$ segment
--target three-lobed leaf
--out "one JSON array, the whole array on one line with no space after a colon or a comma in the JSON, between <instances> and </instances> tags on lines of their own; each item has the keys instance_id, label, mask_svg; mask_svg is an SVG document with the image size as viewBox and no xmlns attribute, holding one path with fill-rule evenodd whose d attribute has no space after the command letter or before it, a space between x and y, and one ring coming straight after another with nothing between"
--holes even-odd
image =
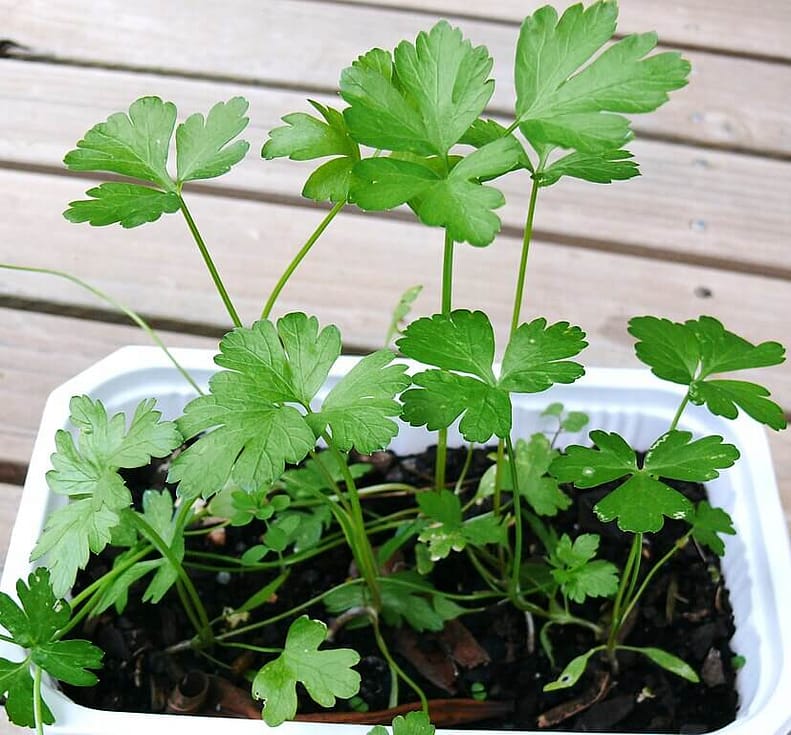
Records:
<instances>
[{"instance_id":1,"label":"three-lobed leaf","mask_svg":"<svg viewBox=\"0 0 791 735\"><path fill-rule=\"evenodd\" d=\"M651 316L634 317L629 323L629 331L637 340L635 350L638 358L650 367L653 373L663 379L689 386L688 396L695 405L705 405L712 413L734 419L741 409L756 420L776 430L784 428L787 423L782 408L768 398L770 392L762 386L747 381L712 378L711 376L729 372L777 365L785 360L785 350L781 344L769 341L755 345L729 331L715 318L706 316L680 323Z\"/></svg>"},{"instance_id":2,"label":"three-lobed leaf","mask_svg":"<svg viewBox=\"0 0 791 735\"><path fill-rule=\"evenodd\" d=\"M719 534L735 535L736 531L733 526L733 522L727 512L720 508L711 506L709 502L704 500L699 503L690 519L692 526L692 535L699 543L707 547L719 556L723 556L725 552L725 545Z\"/></svg>"},{"instance_id":3,"label":"three-lobed leaf","mask_svg":"<svg viewBox=\"0 0 791 735\"><path fill-rule=\"evenodd\" d=\"M359 662L360 657L355 651L348 649L319 650L327 635L327 627L323 622L312 620L303 615L292 623L287 635L283 652L275 659L264 665L255 676L252 687L253 696L264 701L263 719L270 726L275 726L294 716L297 710L296 684L301 682L313 700L323 707L332 707L338 698L349 698L358 692L361 676L351 668Z\"/></svg>"},{"instance_id":4,"label":"three-lobed leaf","mask_svg":"<svg viewBox=\"0 0 791 735\"><path fill-rule=\"evenodd\" d=\"M664 517L676 519L689 519L693 510L692 504L679 492L665 483L661 478L704 482L718 477L719 470L731 467L738 457L737 448L723 442L721 437L713 436L693 440L690 432L672 430L660 437L648 451L642 468L638 468L636 454L626 441L617 434L596 430L589 434L596 448L573 446L567 448L566 453L553 461L550 471L561 482L571 482L581 490L626 477L625 481L598 502L593 509L602 522L617 520L620 530L635 532L655 532L662 528Z\"/></svg>"},{"instance_id":5,"label":"three-lobed leaf","mask_svg":"<svg viewBox=\"0 0 791 735\"><path fill-rule=\"evenodd\" d=\"M583 603L587 597L609 597L616 594L618 587L618 571L615 565L604 560L598 560L594 558L598 550L600 538L594 534L582 534L572 541L568 534L563 534L548 557L553 568L551 573L554 580L560 587L564 595L574 602Z\"/></svg>"},{"instance_id":6,"label":"three-lobed leaf","mask_svg":"<svg viewBox=\"0 0 791 735\"><path fill-rule=\"evenodd\" d=\"M0 627L5 628L17 644L28 650L28 655L23 661L15 662L0 658L0 695L6 695L6 711L11 721L18 725L31 727L35 725L33 680L30 667L34 664L61 681L77 686L91 686L97 682L97 676L88 670L100 668L103 652L86 640L57 640L57 634L70 620L71 610L67 602L54 594L47 568L38 568L30 574L27 581L21 580L17 582L18 603L5 593L0 593ZM42 701L42 718L45 724L52 724L55 719L46 703Z\"/></svg>"},{"instance_id":7,"label":"three-lobed leaf","mask_svg":"<svg viewBox=\"0 0 791 735\"><path fill-rule=\"evenodd\" d=\"M66 154L64 162L69 169L80 172L108 172L128 177L144 184L121 182L104 183L87 191L90 199L71 202L63 217L74 223L88 222L95 227L118 223L126 229L155 221L164 214L176 212L181 206L180 193L182 184L192 180L212 178L224 174L244 157L249 147L247 142L235 139L247 125L248 119L244 115L249 103L240 96L214 105L206 117L198 113L193 114L176 128L176 155L177 175L175 179L167 172L168 156L175 126L177 113L175 105L153 96L140 98L131 104L127 113L119 112L91 128L72 151Z\"/></svg>"},{"instance_id":8,"label":"three-lobed leaf","mask_svg":"<svg viewBox=\"0 0 791 735\"><path fill-rule=\"evenodd\" d=\"M440 368L419 373L413 377L413 387L402 394L404 420L415 426L424 425L433 430L448 427L461 416L460 429L467 442L486 442L493 434L504 438L511 429L510 392L540 392L557 382L572 382L583 374L582 366L563 359L575 355L586 346L583 331L562 322L548 326L545 319L537 319L518 328L507 346L499 379L494 374L494 333L488 317L481 311L455 310L450 313L421 318L411 323L397 342L397 346L406 356Z\"/></svg>"}]
</instances>

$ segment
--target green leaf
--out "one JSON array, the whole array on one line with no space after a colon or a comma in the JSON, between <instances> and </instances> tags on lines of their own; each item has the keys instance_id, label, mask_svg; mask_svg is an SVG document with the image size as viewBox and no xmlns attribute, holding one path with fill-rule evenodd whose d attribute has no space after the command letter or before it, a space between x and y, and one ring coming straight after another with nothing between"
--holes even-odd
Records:
<instances>
[{"instance_id":1,"label":"green leaf","mask_svg":"<svg viewBox=\"0 0 791 735\"><path fill-rule=\"evenodd\" d=\"M511 427L511 405L508 393L490 386L475 378L437 370L430 370L413 376L413 387L402 394L403 407L402 418L413 426L425 426L432 431L448 427L461 415L459 429L467 442L484 443L494 434L501 438L507 436Z\"/></svg>"},{"instance_id":2,"label":"green leaf","mask_svg":"<svg viewBox=\"0 0 791 735\"><path fill-rule=\"evenodd\" d=\"M632 318L629 322L628 332L639 341L634 345L637 357L651 368L653 373L663 379L689 386L697 375L700 358L700 349L695 333L683 324L651 316Z\"/></svg>"},{"instance_id":3,"label":"green leaf","mask_svg":"<svg viewBox=\"0 0 791 735\"><path fill-rule=\"evenodd\" d=\"M664 517L678 520L687 518L693 509L692 504L681 493L647 474L637 473L598 502L594 507L594 513L604 523L617 519L618 527L623 531L636 533L657 532L663 527Z\"/></svg>"},{"instance_id":4,"label":"green leaf","mask_svg":"<svg viewBox=\"0 0 791 735\"><path fill-rule=\"evenodd\" d=\"M397 151L408 151L422 155L446 155L480 115L492 95L495 83L488 77L493 63L485 47L475 47L445 21L440 21L428 32L419 33L414 45L403 40L395 50L391 67L390 56L379 50L363 57L341 74L340 93L350 106L344 113L349 129L356 140L376 148Z\"/></svg>"},{"instance_id":5,"label":"green leaf","mask_svg":"<svg viewBox=\"0 0 791 735\"><path fill-rule=\"evenodd\" d=\"M582 430L588 424L590 420L588 415L582 412L576 411L569 411L562 419L560 423L560 430L571 433L576 433Z\"/></svg>"},{"instance_id":6,"label":"green leaf","mask_svg":"<svg viewBox=\"0 0 791 735\"><path fill-rule=\"evenodd\" d=\"M508 134L506 128L495 120L478 118L470 127L458 142L476 148L482 148L488 144L505 137L511 137L520 150L517 163L513 165L513 169L524 168L532 172L533 170L531 163L522 145L513 134ZM483 176L481 180L485 180L489 177Z\"/></svg>"},{"instance_id":7,"label":"green leaf","mask_svg":"<svg viewBox=\"0 0 791 735\"><path fill-rule=\"evenodd\" d=\"M770 392L763 386L746 381L726 380L714 380L695 382L690 389L690 400L697 405L705 404L712 413L732 419L737 417L739 407L751 417L775 430L782 430L788 425L783 409L776 403L768 399Z\"/></svg>"},{"instance_id":8,"label":"green leaf","mask_svg":"<svg viewBox=\"0 0 791 735\"><path fill-rule=\"evenodd\" d=\"M417 501L421 510L431 522L420 531L419 540L427 545L433 562L447 557L453 551L461 551L468 545L480 547L495 543L505 543L505 530L498 518L491 515L478 516L468 520L463 520L461 503L457 495L445 489L439 491L429 491L417 494Z\"/></svg>"},{"instance_id":9,"label":"green leaf","mask_svg":"<svg viewBox=\"0 0 791 735\"><path fill-rule=\"evenodd\" d=\"M537 514L544 516L554 516L561 510L568 508L572 500L559 488L557 480L547 475L551 463L558 456L558 452L552 448L549 439L543 434L537 433L532 435L528 441L519 438L514 447L517 477L520 495L524 497ZM501 488L508 490L513 490L510 458L506 458L501 475Z\"/></svg>"},{"instance_id":10,"label":"green leaf","mask_svg":"<svg viewBox=\"0 0 791 735\"><path fill-rule=\"evenodd\" d=\"M595 430L590 433L590 438L596 444L597 449L574 445L567 448L565 454L558 457L551 463L550 472L562 483L573 483L577 487L583 489L590 488L619 478L625 475L637 472L637 460L634 451L623 438L616 434Z\"/></svg>"},{"instance_id":11,"label":"green leaf","mask_svg":"<svg viewBox=\"0 0 791 735\"><path fill-rule=\"evenodd\" d=\"M70 401L71 420L80 431L77 445L71 433L59 430L55 436L56 452L51 458L54 469L47 473L47 480L53 492L71 497L71 503L50 514L43 532L31 556L34 560L47 556L52 574L52 583L57 596L63 596L73 584L78 569L85 567L90 552L98 553L110 542L112 530L119 525L119 513L131 505L131 496L118 472L118 468L132 468L147 464L152 457L164 457L181 444L182 438L174 423L161 420L161 414L154 409L155 401L150 398L138 404L127 430L123 414L116 414L110 418L101 402L79 395Z\"/></svg>"},{"instance_id":12,"label":"green leaf","mask_svg":"<svg viewBox=\"0 0 791 735\"><path fill-rule=\"evenodd\" d=\"M610 183L615 180L626 180L640 175L638 164L632 160L633 156L628 150L610 150L605 152L593 153L574 152L555 161L548 167L536 175L540 185L544 187L555 184L563 175L584 180L595 183Z\"/></svg>"},{"instance_id":13,"label":"green leaf","mask_svg":"<svg viewBox=\"0 0 791 735\"><path fill-rule=\"evenodd\" d=\"M723 509L711 506L705 499L698 504L692 517L688 519L692 524L692 534L696 540L719 556L723 556L725 552L725 545L719 534L736 535L732 520Z\"/></svg>"},{"instance_id":14,"label":"green leaf","mask_svg":"<svg viewBox=\"0 0 791 735\"><path fill-rule=\"evenodd\" d=\"M286 463L300 462L315 444L315 436L305 416L289 403L308 404L320 387L340 349L340 339L334 326L319 330L316 320L299 313L286 315L278 323L278 329L270 321L258 321L250 328L237 328L225 336L220 345L220 352L215 361L225 369L210 379L210 394L196 398L187 406L179 424L186 438L208 431L173 462L170 474L171 481L181 481L180 492L187 495L200 494L209 495L220 490L230 479L243 490L250 491L269 485L282 474Z\"/></svg>"},{"instance_id":15,"label":"green leaf","mask_svg":"<svg viewBox=\"0 0 791 735\"><path fill-rule=\"evenodd\" d=\"M0 657L0 695L6 696L5 709L10 721L18 726L31 728L35 727L34 704L34 682L29 667L29 661L13 662ZM55 720L51 711L46 702L42 702L42 719L45 724L53 724Z\"/></svg>"},{"instance_id":16,"label":"green leaf","mask_svg":"<svg viewBox=\"0 0 791 735\"><path fill-rule=\"evenodd\" d=\"M683 660L664 650L652 647L635 647L629 646L624 649L632 651L639 652L664 669L693 683L699 683L700 680L696 672Z\"/></svg>"},{"instance_id":17,"label":"green leaf","mask_svg":"<svg viewBox=\"0 0 791 735\"><path fill-rule=\"evenodd\" d=\"M173 499L167 490L159 492L152 490L146 490L143 495L143 517L159 536L168 546L173 554L180 562L183 558L185 551L185 543L183 534L179 532L175 516ZM178 572L165 557L154 561L151 567L155 573L144 593L142 599L157 605L167 592L177 580Z\"/></svg>"},{"instance_id":18,"label":"green leaf","mask_svg":"<svg viewBox=\"0 0 791 735\"><path fill-rule=\"evenodd\" d=\"M325 624L303 615L291 624L282 654L262 667L253 681L252 690L255 697L264 701L263 717L268 726L275 726L294 716L297 710L296 684L300 681L314 701L324 707L334 706L337 697L349 698L358 692L361 678L351 667L359 662L359 654L349 649L319 650L319 646L326 638L327 629Z\"/></svg>"},{"instance_id":19,"label":"green leaf","mask_svg":"<svg viewBox=\"0 0 791 735\"><path fill-rule=\"evenodd\" d=\"M363 210L382 211L408 202L424 225L444 227L455 242L467 242L475 246L489 245L501 228L501 221L492 211L504 205L505 199L499 190L481 184L481 180L495 177L514 168L524 154L520 146L512 136L494 141L468 155L447 171L435 165L435 159L372 158L361 161L354 166L350 198Z\"/></svg>"},{"instance_id":20,"label":"green leaf","mask_svg":"<svg viewBox=\"0 0 791 735\"><path fill-rule=\"evenodd\" d=\"M291 368L292 382L296 397L304 404L308 404L317 393L326 380L330 370L341 352L341 338L339 330L333 324L320 330L318 320L314 317L308 317L302 313L289 313L277 321L277 331Z\"/></svg>"},{"instance_id":21,"label":"green leaf","mask_svg":"<svg viewBox=\"0 0 791 735\"><path fill-rule=\"evenodd\" d=\"M394 718L392 722L392 735L433 735L435 731L434 727L430 722L428 716L422 711L409 712L405 715L399 715ZM389 735L387 730L383 725L378 725L368 731L367 735Z\"/></svg>"},{"instance_id":22,"label":"green leaf","mask_svg":"<svg viewBox=\"0 0 791 735\"><path fill-rule=\"evenodd\" d=\"M594 560L600 541L599 536L592 534L583 534L576 538L573 543L567 534L563 534L550 555L550 563L556 568L552 570L552 577L560 587L564 595L574 602L581 603L588 597L609 597L616 594L618 587L618 568L613 564L603 560Z\"/></svg>"},{"instance_id":23,"label":"green leaf","mask_svg":"<svg viewBox=\"0 0 791 735\"><path fill-rule=\"evenodd\" d=\"M547 684L543 687L543 691L547 692L571 687L578 681L586 669L588 662L592 655L596 653L599 649L592 649L585 653L576 657L569 662L556 680Z\"/></svg>"},{"instance_id":24,"label":"green leaf","mask_svg":"<svg viewBox=\"0 0 791 735\"><path fill-rule=\"evenodd\" d=\"M708 436L693 441L691 432L681 431L670 431L658 439L647 452L643 468L654 476L696 482L704 482L717 478L719 474L718 470L732 466L739 457L739 453L735 446L724 443L721 436Z\"/></svg>"},{"instance_id":25,"label":"green leaf","mask_svg":"<svg viewBox=\"0 0 791 735\"><path fill-rule=\"evenodd\" d=\"M271 130L269 139L263 147L261 154L266 159L286 156L291 159L300 161L333 156L338 156L320 166L309 177L302 192L305 197L318 201L344 201L348 198L352 167L360 158L359 147L350 136L342 113L332 108L311 100L311 105L316 109L323 119L301 112L287 115L282 118L287 125Z\"/></svg>"},{"instance_id":26,"label":"green leaf","mask_svg":"<svg viewBox=\"0 0 791 735\"><path fill-rule=\"evenodd\" d=\"M344 480L344 474L338 460L330 451L323 451L302 463L299 468L287 470L280 479L280 483L289 495L295 500L313 499L329 491L335 491L328 478L332 478L332 482L341 484ZM363 476L372 470L372 464L355 463L348 466L349 473L356 479Z\"/></svg>"},{"instance_id":27,"label":"green leaf","mask_svg":"<svg viewBox=\"0 0 791 735\"><path fill-rule=\"evenodd\" d=\"M405 375L406 366L400 364L390 365L395 355L388 350L379 350L361 359L330 391L323 403L320 411L308 417L311 425L318 434L325 424L330 426L334 446L346 452L353 447L365 455L384 448L398 432L398 427L391 417L399 416L400 406L393 398L410 384L409 377Z\"/></svg>"},{"instance_id":28,"label":"green leaf","mask_svg":"<svg viewBox=\"0 0 791 735\"><path fill-rule=\"evenodd\" d=\"M521 131L534 146L554 145L586 152L597 152L618 149L631 138L629 121L619 113L638 113L652 111L668 100L668 92L685 86L691 65L676 52L666 52L647 57L657 44L656 34L629 35L595 56L615 32L617 5L611 2L597 2L585 9L579 4L569 7L559 20L554 8L545 6L526 18L522 25L517 46L515 72L517 99L516 111Z\"/></svg>"},{"instance_id":29,"label":"green leaf","mask_svg":"<svg viewBox=\"0 0 791 735\"><path fill-rule=\"evenodd\" d=\"M180 206L180 200L175 192L165 192L145 186L126 183L104 183L85 192L93 199L73 201L69 203L69 208L63 213L65 218L72 223L80 223L87 222L93 226L103 226L118 223L125 228L133 228L159 219L162 214L177 212Z\"/></svg>"},{"instance_id":30,"label":"green leaf","mask_svg":"<svg viewBox=\"0 0 791 735\"><path fill-rule=\"evenodd\" d=\"M495 352L494 331L487 315L482 311L455 310L449 314L438 314L413 321L404 332L404 336L397 343L397 347L405 356L436 367L473 374L491 385L497 383L492 368Z\"/></svg>"},{"instance_id":31,"label":"green leaf","mask_svg":"<svg viewBox=\"0 0 791 735\"><path fill-rule=\"evenodd\" d=\"M89 686L96 683L97 677L87 669L100 668L103 652L85 640L55 641L58 632L70 621L71 610L67 602L56 597L51 586L49 570L39 567L30 574L26 584L22 579L17 582L18 604L5 593L0 593L0 626L6 629L17 644L29 650L29 657L19 663L0 658L0 695L7 695L6 710L12 722L22 726L33 727L33 681L30 669L31 661L56 678L76 686ZM46 703L42 703L43 720L49 725L55 720Z\"/></svg>"},{"instance_id":32,"label":"green leaf","mask_svg":"<svg viewBox=\"0 0 791 735\"><path fill-rule=\"evenodd\" d=\"M579 354L587 345L585 334L579 327L570 326L568 322L559 322L548 326L545 318L538 318L530 322L520 325L512 336L504 354L499 385L506 390L523 393L532 393L546 390L556 383L572 383L584 374L584 369L580 364L563 359Z\"/></svg>"},{"instance_id":33,"label":"green leaf","mask_svg":"<svg viewBox=\"0 0 791 735\"><path fill-rule=\"evenodd\" d=\"M128 115L120 112L112 115L105 122L94 125L77 144L77 148L69 152L64 159L65 166L74 171L111 172L154 183L167 191L175 191L175 186L167 171L168 152L177 114L175 104L150 96L138 99L130 106Z\"/></svg>"},{"instance_id":34,"label":"green leaf","mask_svg":"<svg viewBox=\"0 0 791 735\"><path fill-rule=\"evenodd\" d=\"M389 346L391 342L397 334L402 334L401 327L406 318L410 312L413 305L423 289L423 285L415 285L405 290L401 296L396 306L393 311L391 320L385 340L385 345Z\"/></svg>"},{"instance_id":35,"label":"green leaf","mask_svg":"<svg viewBox=\"0 0 791 735\"><path fill-rule=\"evenodd\" d=\"M226 102L219 102L213 106L205 119L201 113L194 113L176 128L177 170L178 181L182 183L187 181L213 178L228 172L231 167L243 159L249 148L249 143L242 141L231 143L246 127L249 121L245 114L248 108L248 101L241 97L235 97Z\"/></svg>"},{"instance_id":36,"label":"green leaf","mask_svg":"<svg viewBox=\"0 0 791 735\"><path fill-rule=\"evenodd\" d=\"M632 319L629 324L629 332L638 339L635 349L639 359L648 365L658 377L689 386L689 399L697 405L705 404L712 413L735 419L739 407L755 419L777 430L784 428L787 424L782 408L768 398L770 392L762 386L745 381L710 379L711 375L729 371L758 368L781 364L785 358L784 347L776 342L765 342L755 345L725 329L721 323L712 317L704 316L682 323L647 316Z\"/></svg>"}]
</instances>

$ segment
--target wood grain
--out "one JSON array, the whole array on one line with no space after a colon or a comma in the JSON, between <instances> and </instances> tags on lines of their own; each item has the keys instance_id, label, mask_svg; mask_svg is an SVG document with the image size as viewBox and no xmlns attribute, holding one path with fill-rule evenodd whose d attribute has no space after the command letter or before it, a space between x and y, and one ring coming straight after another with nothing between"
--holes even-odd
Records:
<instances>
[{"instance_id":1,"label":"wood grain","mask_svg":"<svg viewBox=\"0 0 791 735\"><path fill-rule=\"evenodd\" d=\"M720 317L732 330L748 334L754 342L772 338L791 343L791 284L787 281L537 241L532 252L525 312L578 322L591 334L590 363L632 365L631 346L624 328L629 315L652 313L680 319L707 313ZM17 216L3 224L4 236L0 242L0 261L65 269L93 283L144 314L219 329L227 328L229 322L181 220L174 214L152 225L129 230L71 225L60 217L60 207L85 185L78 179L0 170L0 195ZM395 302L406 287L422 282L426 288L416 307L418 313L432 312L437 306L441 251L441 232L392 219L341 213L283 293L278 312L302 308L340 326L347 345L370 348L380 346ZM256 319L274 281L324 213L285 205L194 194L192 209L244 321ZM521 242L505 237L489 248L457 247L455 306L486 309L502 334L510 320L512 287ZM0 289L10 306L15 298L95 307L95 300L71 285L49 278L0 270ZM791 377L783 370L768 372L766 378L786 406L791 406ZM10 330L10 339L20 342L25 338Z\"/></svg>"},{"instance_id":2,"label":"wood grain","mask_svg":"<svg viewBox=\"0 0 791 735\"><path fill-rule=\"evenodd\" d=\"M439 16L330 2L238 0L231 14L223 4L202 2L164 4L149 0L127 5L120 14L115 0L74 1L54 3L38 0L18 5L0 22L4 35L30 48L33 54L74 64L154 70L176 75L236 80L249 84L330 92L336 90L340 71L358 55L374 45L391 48L403 38L412 38ZM785 110L785 92L791 85L791 66L694 50L686 52L695 69L689 87L673 95L672 103L655 114L634 116L636 130L656 136L753 151L791 153ZM491 108L506 115L514 108L513 63L517 27L484 20L466 19L459 24L474 43L486 45L494 57L497 85ZM766 53L776 39L778 50L787 55L788 15L786 10L784 22L777 20L761 38ZM745 32L758 19L770 21L756 12L738 29ZM636 26L642 31L655 27L654 14ZM87 5L91 6L91 23L85 23ZM706 0L696 1L700 11ZM724 11L728 3L715 4Z\"/></svg>"},{"instance_id":3,"label":"wood grain","mask_svg":"<svg viewBox=\"0 0 791 735\"><path fill-rule=\"evenodd\" d=\"M786 0L762 0L750 4L749 18L745 15L744 6L735 3L706 0L625 0L620 3L619 32L624 34L645 32L650 29L656 30L664 43L692 47L716 49L730 53L751 54L761 57L768 56L789 59L789 47L782 39L791 37L791 18ZM418 10L428 13L520 23L524 17L547 3L543 0L499 0L483 4L450 0L344 0L359 5Z\"/></svg>"},{"instance_id":4,"label":"wood grain","mask_svg":"<svg viewBox=\"0 0 791 735\"><path fill-rule=\"evenodd\" d=\"M536 223L539 233L552 240L584 244L597 249L626 252L791 278L791 256L786 239L791 226L791 166L782 161L654 141L637 141L633 147L644 173L639 179L604 187L567 179L541 193ZM252 199L279 201L297 198L312 165L281 160L264 161L256 154L271 128L289 111L309 109L303 94L135 74L12 62L12 74L0 77L0 159L18 168L34 166L60 168L62 157L91 125L105 118L112 110L125 109L136 96L154 92L175 101L185 113L207 109L217 100L243 93L250 98L252 124L247 133L253 149L246 159L231 175L210 181L202 188ZM520 233L530 188L528 178L517 173L501 182L509 204L499 212L510 233ZM55 205L59 212L69 200L83 196L78 183Z\"/></svg>"}]
</instances>

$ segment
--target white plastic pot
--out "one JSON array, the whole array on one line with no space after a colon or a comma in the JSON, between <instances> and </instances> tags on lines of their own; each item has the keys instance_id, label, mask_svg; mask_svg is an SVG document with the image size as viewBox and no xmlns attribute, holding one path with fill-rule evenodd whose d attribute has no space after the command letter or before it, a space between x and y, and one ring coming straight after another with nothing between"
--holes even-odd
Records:
<instances>
[{"instance_id":1,"label":"white plastic pot","mask_svg":"<svg viewBox=\"0 0 791 735\"><path fill-rule=\"evenodd\" d=\"M717 735L788 735L791 722L791 554L764 431L747 417L729 422L692 407L680 426L697 434L719 434L742 449L742 460L707 487L714 504L724 507L733 518L739 535L727 538L723 567L737 623L732 648L747 659L738 676L740 706L737 721L717 731ZM45 480L57 430L68 426L70 396L83 393L102 400L110 413L130 410L143 398L154 396L166 417L174 417L193 396L192 389L157 348L130 347L119 350L55 390L48 400L33 453L0 587L13 595L17 578L26 578L32 568L28 558L49 512L64 501L50 493ZM550 401L561 401L568 409L588 412L593 427L620 433L635 445L646 447L667 428L680 400L679 388L659 381L646 371L594 369L572 386L557 386L547 393L515 398L514 435L523 437L542 427L538 414ZM43 693L58 722L46 731L67 735L170 735L182 727L192 735L216 735L218 719L199 717L176 720L175 716L101 712L76 705L48 683ZM363 735L369 726L287 723L278 728L278 735ZM174 350L175 355L199 383L205 383L215 369L212 352L200 350ZM407 428L392 445L395 451L418 450L431 441L425 431ZM257 721L228 720L219 727L227 735L261 733L267 726ZM334 368L328 386L348 369L356 358L341 358ZM20 652L0 642L0 656L19 660ZM584 436L570 436L567 441L584 441Z\"/></svg>"}]
</instances>

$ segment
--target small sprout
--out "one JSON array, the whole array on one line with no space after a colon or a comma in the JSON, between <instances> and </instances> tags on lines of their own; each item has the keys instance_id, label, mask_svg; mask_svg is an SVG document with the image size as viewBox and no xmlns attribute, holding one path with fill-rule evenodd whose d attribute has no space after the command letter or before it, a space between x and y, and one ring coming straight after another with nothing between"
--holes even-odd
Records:
<instances>
[{"instance_id":1,"label":"small sprout","mask_svg":"<svg viewBox=\"0 0 791 735\"><path fill-rule=\"evenodd\" d=\"M480 681L476 681L471 684L470 691L472 698L478 701L484 701L488 698L488 693L484 684Z\"/></svg>"}]
</instances>

